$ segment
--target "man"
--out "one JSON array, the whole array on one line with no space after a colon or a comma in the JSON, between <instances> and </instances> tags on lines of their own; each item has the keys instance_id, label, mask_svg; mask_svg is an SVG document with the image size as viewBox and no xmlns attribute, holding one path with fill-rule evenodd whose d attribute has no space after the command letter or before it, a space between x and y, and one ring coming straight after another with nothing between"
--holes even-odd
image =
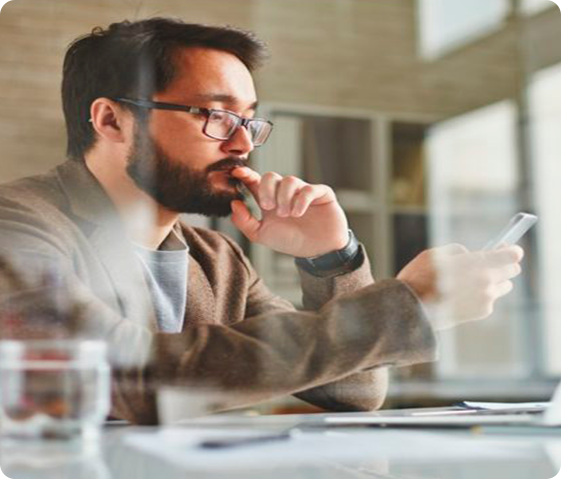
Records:
<instances>
[{"instance_id":1,"label":"man","mask_svg":"<svg viewBox=\"0 0 561 479\"><path fill-rule=\"evenodd\" d=\"M299 179L268 172L262 176L246 165L251 149L264 143L271 132L271 123L255 117L257 98L251 74L265 55L263 47L252 35L234 29L190 25L174 20L156 18L132 23L120 22L80 38L69 47L64 64L62 94L68 137L68 161L44 175L23 179L0 188L0 253L11 259L27 280L39 269L67 282L72 299L81 305L80 332L106 339L115 366L112 415L140 423L156 422L155 389L161 384L185 385L210 390L208 410L220 410L248 405L280 395L292 394L331 410L370 410L382 405L387 385L387 366L409 364L436 359L434 330L490 315L495 300L511 289L510 279L520 273L521 248L512 247L485 254L468 252L457 245L438 250L440 270L449 275L445 290L437 288L434 252L425 252L408 264L397 278L374 284L365 252L348 229L347 220L332 190L324 185L310 185ZM181 212L232 216L233 223L251 240L295 257L302 280L305 311L296 311L291 304L273 295L264 285L238 246L220 233L181 225L177 217ZM454 307L445 324L424 314L425 305ZM255 218L242 200L242 185L251 192L261 209L262 219Z\"/></svg>"}]
</instances>

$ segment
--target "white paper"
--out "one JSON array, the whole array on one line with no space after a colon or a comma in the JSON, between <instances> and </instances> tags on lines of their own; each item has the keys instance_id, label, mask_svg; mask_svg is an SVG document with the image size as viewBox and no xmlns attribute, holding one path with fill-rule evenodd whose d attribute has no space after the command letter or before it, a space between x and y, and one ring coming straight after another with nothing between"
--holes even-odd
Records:
<instances>
[{"instance_id":1,"label":"white paper","mask_svg":"<svg viewBox=\"0 0 561 479\"><path fill-rule=\"evenodd\" d=\"M544 447L553 465L558 472L552 479L561 479L561 441L549 441Z\"/></svg>"},{"instance_id":2,"label":"white paper","mask_svg":"<svg viewBox=\"0 0 561 479\"><path fill-rule=\"evenodd\" d=\"M550 425L561 425L561 381L557 386L552 397L551 405L545 413L544 416L544 422Z\"/></svg>"},{"instance_id":3,"label":"white paper","mask_svg":"<svg viewBox=\"0 0 561 479\"><path fill-rule=\"evenodd\" d=\"M326 417L324 421L326 424L342 426L345 425L351 426L360 425L392 425L418 427L467 427L485 425L516 425L535 424L537 418L532 415L524 414L509 414L505 413L493 415L478 415L474 409L468 414L455 414L457 415L440 414L400 416L348 416Z\"/></svg>"},{"instance_id":4,"label":"white paper","mask_svg":"<svg viewBox=\"0 0 561 479\"><path fill-rule=\"evenodd\" d=\"M490 459L494 460L527 457L535 458L536 449L522 444L505 442L501 439L487 438L483 441L475 436L463 437L417 431L406 431L376 430L344 432L339 430L325 430L321 432L301 432L290 439L217 450L201 448L197 446L202 440L230 437L245 437L266 434L271 431L250 429L242 430L193 429L169 428L150 433L138 432L129 433L124 438L125 444L170 462L183 468L199 470L230 471L234 469L268 469L272 467L301 465L352 464L359 460L400 461L425 463L436 462L441 463L462 460Z\"/></svg>"},{"instance_id":5,"label":"white paper","mask_svg":"<svg viewBox=\"0 0 561 479\"><path fill-rule=\"evenodd\" d=\"M527 409L530 411L534 409L545 409L551 404L548 402L532 402L512 403L490 402L479 402L465 401L461 403L461 405L468 408L488 410L520 410Z\"/></svg>"}]
</instances>

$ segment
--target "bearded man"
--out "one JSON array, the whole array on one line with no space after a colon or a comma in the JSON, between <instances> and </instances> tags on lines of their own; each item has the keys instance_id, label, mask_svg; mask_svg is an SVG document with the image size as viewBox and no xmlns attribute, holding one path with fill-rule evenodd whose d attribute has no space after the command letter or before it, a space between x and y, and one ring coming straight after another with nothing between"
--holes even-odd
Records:
<instances>
[{"instance_id":1,"label":"bearded man","mask_svg":"<svg viewBox=\"0 0 561 479\"><path fill-rule=\"evenodd\" d=\"M387 389L387 368L432 360L436 357L435 331L446 326L427 315L425 305L449 299L467 307L445 327L488 316L496 299L511 290L510 279L520 273L521 248L512 247L486 253L471 253L455 245L443 252L452 270L461 273L458 285L439 292L432 253L421 253L394 279L374 283L364 248L349 230L346 217L331 188L271 172L262 175L247 166L249 152L265 143L274 126L256 115L257 97L251 73L265 58L264 46L253 34L232 28L199 25L163 18L116 23L76 39L68 48L63 67L62 98L68 136L67 161L47 173L0 186L0 252L29 284L39 272L64 285L69 300L81 305L78 328L67 328L82 337L100 337L107 342L113 369L112 415L137 423L157 423L156 392L162 383L210 391L208 412L241 407L290 393L323 408L333 410L371 410L381 406ZM295 257L302 283L304 311L269 292L236 242L217 232L180 223L181 212L232 217L233 224L250 240ZM259 220L249 211L240 192L243 187L250 191L262 212ZM26 325L15 336L28 336L34 325Z\"/></svg>"}]
</instances>

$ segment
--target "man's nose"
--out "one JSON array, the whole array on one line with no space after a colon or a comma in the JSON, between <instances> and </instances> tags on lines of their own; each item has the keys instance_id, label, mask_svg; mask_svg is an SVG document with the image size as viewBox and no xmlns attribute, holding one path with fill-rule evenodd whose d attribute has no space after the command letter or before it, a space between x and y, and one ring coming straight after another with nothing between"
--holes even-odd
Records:
<instances>
[{"instance_id":1,"label":"man's nose","mask_svg":"<svg viewBox=\"0 0 561 479\"><path fill-rule=\"evenodd\" d=\"M248 155L254 148L254 146L249 132L245 126L240 126L229 139L223 142L222 146L223 150L229 154L229 155L240 156Z\"/></svg>"}]
</instances>

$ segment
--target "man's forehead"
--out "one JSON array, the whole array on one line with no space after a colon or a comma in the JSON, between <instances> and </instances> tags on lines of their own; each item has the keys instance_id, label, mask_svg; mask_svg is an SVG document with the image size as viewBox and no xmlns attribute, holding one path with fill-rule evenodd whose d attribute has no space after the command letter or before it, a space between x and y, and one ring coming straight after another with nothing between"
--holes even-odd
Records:
<instances>
[{"instance_id":1,"label":"man's forehead","mask_svg":"<svg viewBox=\"0 0 561 479\"><path fill-rule=\"evenodd\" d=\"M244 107L253 110L257 109L258 104L257 100L244 100L235 96L229 94L219 93L196 93L189 96L197 101L204 102L220 102L220 103L236 105L241 103L245 103Z\"/></svg>"},{"instance_id":2,"label":"man's forehead","mask_svg":"<svg viewBox=\"0 0 561 479\"><path fill-rule=\"evenodd\" d=\"M243 104L244 108L257 106L255 90L251 74L243 62L231 53L213 49L196 47L188 47L180 50L175 58L176 66L176 77L170 88L183 97L204 102L217 102L234 105Z\"/></svg>"}]
</instances>

